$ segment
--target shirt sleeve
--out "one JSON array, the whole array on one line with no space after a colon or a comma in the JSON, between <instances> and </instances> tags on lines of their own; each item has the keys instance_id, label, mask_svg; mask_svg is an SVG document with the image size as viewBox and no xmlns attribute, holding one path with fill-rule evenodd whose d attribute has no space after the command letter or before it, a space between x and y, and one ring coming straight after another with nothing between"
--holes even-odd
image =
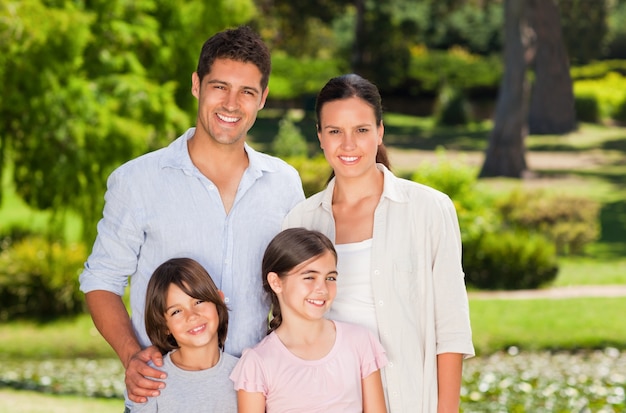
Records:
<instances>
[{"instance_id":1,"label":"shirt sleeve","mask_svg":"<svg viewBox=\"0 0 626 413\"><path fill-rule=\"evenodd\" d=\"M363 343L357 344L357 348L362 349L361 366L361 378L363 379L386 366L388 363L386 353L382 345L379 341L369 330L362 328L365 334L362 335L363 339Z\"/></svg>"},{"instance_id":2,"label":"shirt sleeve","mask_svg":"<svg viewBox=\"0 0 626 413\"><path fill-rule=\"evenodd\" d=\"M235 390L243 390L247 392L261 392L266 398L268 393L267 388L267 383L265 378L263 362L257 353L252 349L246 349L232 371L229 377L233 382Z\"/></svg>"},{"instance_id":3,"label":"shirt sleeve","mask_svg":"<svg viewBox=\"0 0 626 413\"><path fill-rule=\"evenodd\" d=\"M95 290L104 290L123 295L128 282L128 276L134 273L137 268L138 257L143 241L143 233L137 222L133 206L133 192L129 187L124 173L119 169L112 173L107 182L108 187L105 196L105 204L102 218L98 224L98 234L91 253L80 276L80 290L86 293Z\"/></svg>"},{"instance_id":4,"label":"shirt sleeve","mask_svg":"<svg viewBox=\"0 0 626 413\"><path fill-rule=\"evenodd\" d=\"M435 315L437 335L437 354L448 353L462 353L466 358L474 355L469 313L469 306L462 266L462 246L459 225L454 204L446 197L440 200L440 214L439 225L435 226L433 232L433 261L433 271L435 295Z\"/></svg>"}]
</instances>

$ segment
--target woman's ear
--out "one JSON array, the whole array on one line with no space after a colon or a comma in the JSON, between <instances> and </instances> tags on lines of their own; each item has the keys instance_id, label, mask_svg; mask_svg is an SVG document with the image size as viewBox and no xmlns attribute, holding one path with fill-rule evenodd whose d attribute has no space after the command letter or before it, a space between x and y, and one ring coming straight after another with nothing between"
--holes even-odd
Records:
<instances>
[{"instance_id":1,"label":"woman's ear","mask_svg":"<svg viewBox=\"0 0 626 413\"><path fill-rule=\"evenodd\" d=\"M223 302L225 298L225 295L223 291L222 290L218 290L219 295L221 298Z\"/></svg>"},{"instance_id":2,"label":"woman's ear","mask_svg":"<svg viewBox=\"0 0 626 413\"><path fill-rule=\"evenodd\" d=\"M269 272L267 276L267 280L270 287L277 294L282 291L282 283L280 278L276 272Z\"/></svg>"}]
</instances>

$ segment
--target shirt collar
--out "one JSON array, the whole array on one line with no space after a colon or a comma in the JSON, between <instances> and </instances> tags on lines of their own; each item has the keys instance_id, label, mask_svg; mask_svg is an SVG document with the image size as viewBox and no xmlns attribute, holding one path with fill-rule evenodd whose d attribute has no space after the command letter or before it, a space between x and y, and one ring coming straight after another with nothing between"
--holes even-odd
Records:
<instances>
[{"instance_id":1,"label":"shirt collar","mask_svg":"<svg viewBox=\"0 0 626 413\"><path fill-rule=\"evenodd\" d=\"M160 168L169 168L180 169L187 173L191 174L196 168L190 157L187 144L188 140L194 136L195 130L195 126L188 129L185 133L169 145L160 161ZM256 151L245 142L244 147L249 159L249 165L248 170L256 176L260 176L264 172L275 172L276 166L272 164L267 156Z\"/></svg>"},{"instance_id":2,"label":"shirt collar","mask_svg":"<svg viewBox=\"0 0 626 413\"><path fill-rule=\"evenodd\" d=\"M387 198L392 201L397 202L407 202L408 200L407 196L400 190L399 183L399 179L386 167L380 163L376 164L377 169L383 172L384 180L383 192L380 199ZM321 193L319 201L311 205L312 209L313 209L321 205L325 209L332 211L332 198L336 179L334 176L328 184L326 189Z\"/></svg>"}]
</instances>

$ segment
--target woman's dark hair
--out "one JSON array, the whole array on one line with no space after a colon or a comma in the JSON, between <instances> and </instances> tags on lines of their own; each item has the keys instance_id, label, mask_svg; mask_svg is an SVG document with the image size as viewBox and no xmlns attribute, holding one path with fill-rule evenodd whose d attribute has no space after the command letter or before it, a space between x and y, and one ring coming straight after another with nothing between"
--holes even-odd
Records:
<instances>
[{"instance_id":1,"label":"woman's dark hair","mask_svg":"<svg viewBox=\"0 0 626 413\"><path fill-rule=\"evenodd\" d=\"M259 35L248 26L244 25L233 29L228 29L218 33L209 38L203 45L196 70L200 81L202 81L205 75L210 72L212 65L216 59L229 59L245 63L252 63L258 68L262 75L261 82L262 90L265 90L268 85L271 68L271 60L270 51Z\"/></svg>"},{"instance_id":2,"label":"woman's dark hair","mask_svg":"<svg viewBox=\"0 0 626 413\"><path fill-rule=\"evenodd\" d=\"M178 343L168 331L166 318L167 298L168 291L171 285L176 285L186 294L194 298L215 304L219 318L219 322L217 331L219 348L223 349L227 334L228 324L228 309L221 296L214 282L206 270L195 260L188 258L173 258L160 265L154 272L148 284L146 297L145 318L146 332L151 342L164 354L179 347Z\"/></svg>"},{"instance_id":3,"label":"woman's dark hair","mask_svg":"<svg viewBox=\"0 0 626 413\"><path fill-rule=\"evenodd\" d=\"M317 131L321 132L321 112L322 108L325 104L330 102L354 97L359 98L371 106L374 112L377 125L381 125L383 116L382 101L378 88L373 83L362 77L356 74L346 74L335 78L331 78L319 92L316 101L315 108L317 120ZM376 162L384 165L391 170L390 163L385 146L381 143L378 148L376 158ZM331 178L335 175L333 171Z\"/></svg>"},{"instance_id":4,"label":"woman's dark hair","mask_svg":"<svg viewBox=\"0 0 626 413\"><path fill-rule=\"evenodd\" d=\"M290 228L283 231L276 235L269 244L265 251L262 263L262 276L263 288L269 295L271 299L271 314L272 318L269 324L268 334L275 330L282 322L282 316L277 295L270 286L267 277L270 272L276 272L280 278L287 276L289 272L302 263L312 258L320 256L326 252L331 252L336 260L337 256L336 250L329 238L320 232L303 228Z\"/></svg>"}]
</instances>

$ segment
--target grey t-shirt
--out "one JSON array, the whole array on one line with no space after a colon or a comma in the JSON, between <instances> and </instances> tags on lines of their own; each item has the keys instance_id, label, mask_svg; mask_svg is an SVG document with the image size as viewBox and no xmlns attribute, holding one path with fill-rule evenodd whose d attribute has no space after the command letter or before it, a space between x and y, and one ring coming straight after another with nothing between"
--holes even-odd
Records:
<instances>
[{"instance_id":1,"label":"grey t-shirt","mask_svg":"<svg viewBox=\"0 0 626 413\"><path fill-rule=\"evenodd\" d=\"M131 412L136 413L163 412L194 412L217 413L237 413L237 398L233 383L228 377L239 359L227 353L221 352L220 358L217 364L210 369L195 371L184 370L178 367L170 360L171 351L163 357L163 367L158 369L165 371L168 375L165 381L167 385L161 392L160 396L148 399L146 403L134 403Z\"/></svg>"}]
</instances>

